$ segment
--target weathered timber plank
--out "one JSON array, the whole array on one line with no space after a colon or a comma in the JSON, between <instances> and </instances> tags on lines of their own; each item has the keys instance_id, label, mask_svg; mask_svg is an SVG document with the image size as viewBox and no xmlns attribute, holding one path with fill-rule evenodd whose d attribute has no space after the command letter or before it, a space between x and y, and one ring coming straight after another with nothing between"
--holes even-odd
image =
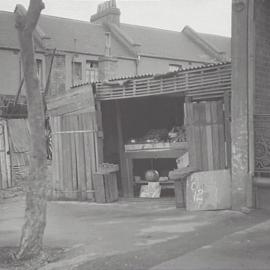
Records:
<instances>
[{"instance_id":1,"label":"weathered timber plank","mask_svg":"<svg viewBox=\"0 0 270 270\"><path fill-rule=\"evenodd\" d=\"M70 140L71 152L72 172L71 170L72 178L72 187L73 191L76 191L75 195L75 199L78 199L78 183L77 164L77 158L76 147L76 143L75 134L73 133L74 134L70 134ZM76 130L76 123L77 117L73 115L70 115L69 118L69 122L70 130Z\"/></svg>"},{"instance_id":2,"label":"weathered timber plank","mask_svg":"<svg viewBox=\"0 0 270 270\"><path fill-rule=\"evenodd\" d=\"M208 143L206 131L206 102L201 102L197 104L198 108L199 118L200 138L200 142L201 154L200 159L201 157L201 162L203 170L209 170L208 159Z\"/></svg>"},{"instance_id":3,"label":"weathered timber plank","mask_svg":"<svg viewBox=\"0 0 270 270\"><path fill-rule=\"evenodd\" d=\"M5 121L4 135L5 141L5 146L6 160L7 174L7 178L8 186L11 187L12 187L12 176L11 174L12 170L11 157L9 153L10 153L9 137L8 130L8 122L6 119Z\"/></svg>"},{"instance_id":4,"label":"weathered timber plank","mask_svg":"<svg viewBox=\"0 0 270 270\"><path fill-rule=\"evenodd\" d=\"M79 141L79 151L78 158L79 156L78 171L78 178L80 182L82 198L82 200L86 200L87 199L87 195L86 190L87 190L86 183L86 173L85 154L85 150L84 146L85 144L84 139L84 135L83 133L79 133L78 135ZM82 114L80 115L78 115L78 130L83 130L83 127Z\"/></svg>"},{"instance_id":5,"label":"weathered timber plank","mask_svg":"<svg viewBox=\"0 0 270 270\"><path fill-rule=\"evenodd\" d=\"M206 120L206 140L207 150L208 166L208 170L214 170L213 150L213 146L212 129L212 125L211 106L211 102L207 102L205 106Z\"/></svg>"},{"instance_id":6,"label":"weathered timber plank","mask_svg":"<svg viewBox=\"0 0 270 270\"><path fill-rule=\"evenodd\" d=\"M68 199L74 199L73 185L72 176L72 162L71 151L70 138L71 134L62 134L63 140L63 145L64 165L63 163L64 175L65 189L66 193L65 194ZM63 120L63 130L70 130L69 119L69 117L64 117Z\"/></svg>"},{"instance_id":7,"label":"weathered timber plank","mask_svg":"<svg viewBox=\"0 0 270 270\"><path fill-rule=\"evenodd\" d=\"M214 102L211 102L211 109L212 125L211 130L212 128L212 139L213 157L213 162L214 170L215 170L219 169L220 165L219 145L219 140L218 136L219 136L218 132L217 113L217 104L214 100Z\"/></svg>"},{"instance_id":8,"label":"weathered timber plank","mask_svg":"<svg viewBox=\"0 0 270 270\"><path fill-rule=\"evenodd\" d=\"M223 106L223 102L219 101L218 104L218 113L219 131L219 144L220 162L220 169L225 169L226 167L226 159L225 142L224 125L224 115Z\"/></svg>"},{"instance_id":9,"label":"weathered timber plank","mask_svg":"<svg viewBox=\"0 0 270 270\"><path fill-rule=\"evenodd\" d=\"M85 160L86 180L86 187L87 193L86 195L88 200L94 200L94 195L91 191L93 190L93 179L92 181L93 175L93 169L91 159L91 152L95 150L91 149L91 146L89 138L92 134L91 133L89 134L85 133L84 136L84 145L85 150L84 152L85 156ZM83 124L83 128L86 130L90 129L90 114L88 113L82 115Z\"/></svg>"}]
</instances>

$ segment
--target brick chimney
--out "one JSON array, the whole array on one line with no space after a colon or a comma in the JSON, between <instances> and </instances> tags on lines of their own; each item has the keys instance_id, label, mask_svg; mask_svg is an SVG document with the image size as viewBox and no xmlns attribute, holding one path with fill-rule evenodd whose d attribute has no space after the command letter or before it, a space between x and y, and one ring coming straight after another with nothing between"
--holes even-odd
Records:
<instances>
[{"instance_id":1,"label":"brick chimney","mask_svg":"<svg viewBox=\"0 0 270 270\"><path fill-rule=\"evenodd\" d=\"M116 0L108 0L110 1L106 1L98 5L97 12L97 13L91 16L90 21L93 23L101 24L105 22L108 23L114 23L118 25L120 24L120 9L117 8L116 4Z\"/></svg>"},{"instance_id":2,"label":"brick chimney","mask_svg":"<svg viewBox=\"0 0 270 270\"><path fill-rule=\"evenodd\" d=\"M118 60L114 57L111 54L111 36L110 32L106 32L105 35L105 48L104 55L99 57L98 61L99 63L99 80L101 81L108 80L115 77L116 75L117 66Z\"/></svg>"}]
</instances>

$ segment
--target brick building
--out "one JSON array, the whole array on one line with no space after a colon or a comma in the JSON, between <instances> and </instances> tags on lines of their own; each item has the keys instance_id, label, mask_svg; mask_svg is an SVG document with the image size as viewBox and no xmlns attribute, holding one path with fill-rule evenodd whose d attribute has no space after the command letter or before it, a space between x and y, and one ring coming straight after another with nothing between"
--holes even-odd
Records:
<instances>
[{"instance_id":1,"label":"brick building","mask_svg":"<svg viewBox=\"0 0 270 270\"><path fill-rule=\"evenodd\" d=\"M51 78L50 94L62 93L74 85L91 81L103 80L107 78L149 73L163 73L176 70L183 67L220 62L230 59L230 38L213 35L198 33L187 26L180 32L157 29L120 23L120 11L117 7L115 1L110 0L98 6L97 13L91 16L91 22L86 22L44 15L41 16L35 35L37 66L42 89L45 85L53 50L56 49ZM0 61L6 65L0 65L0 78L1 84L0 93L14 95L18 88L23 77L20 59L19 47L16 30L14 26L14 18L13 13L0 11Z\"/></svg>"}]
</instances>

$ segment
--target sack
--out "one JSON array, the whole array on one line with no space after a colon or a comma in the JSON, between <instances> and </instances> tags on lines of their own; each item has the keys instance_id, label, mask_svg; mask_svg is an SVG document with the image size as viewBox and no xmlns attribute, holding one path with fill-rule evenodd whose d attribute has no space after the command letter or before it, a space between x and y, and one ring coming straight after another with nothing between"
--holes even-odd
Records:
<instances>
[{"instance_id":1,"label":"sack","mask_svg":"<svg viewBox=\"0 0 270 270\"><path fill-rule=\"evenodd\" d=\"M150 182L146 185L142 185L140 191L140 197L143 198L158 198L160 197L161 189L160 183L156 182Z\"/></svg>"}]
</instances>

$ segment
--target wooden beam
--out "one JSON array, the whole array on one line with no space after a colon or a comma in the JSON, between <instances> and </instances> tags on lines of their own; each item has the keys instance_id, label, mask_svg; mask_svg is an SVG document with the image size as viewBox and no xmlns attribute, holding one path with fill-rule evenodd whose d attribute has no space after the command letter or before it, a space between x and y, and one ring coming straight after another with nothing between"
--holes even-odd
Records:
<instances>
[{"instance_id":1,"label":"wooden beam","mask_svg":"<svg viewBox=\"0 0 270 270\"><path fill-rule=\"evenodd\" d=\"M120 102L116 100L115 102L116 116L117 129L118 139L118 145L120 161L120 166L121 186L121 195L124 197L132 197L134 196L133 187L133 179L130 179L130 177L128 177L128 174L127 159L125 155L124 143L123 132L122 122L121 111L121 106ZM132 183L128 183L131 182L132 180ZM130 164L129 161L128 164Z\"/></svg>"}]
</instances>

